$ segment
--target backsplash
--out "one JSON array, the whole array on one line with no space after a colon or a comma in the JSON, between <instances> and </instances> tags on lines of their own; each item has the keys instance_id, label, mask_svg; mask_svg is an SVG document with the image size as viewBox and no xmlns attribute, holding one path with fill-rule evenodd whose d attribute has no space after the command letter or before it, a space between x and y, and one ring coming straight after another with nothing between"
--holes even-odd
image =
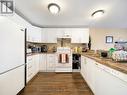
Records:
<instances>
[{"instance_id":1,"label":"backsplash","mask_svg":"<svg viewBox=\"0 0 127 95\"><path fill-rule=\"evenodd\" d=\"M74 49L76 47L87 48L87 44L75 43L71 43L71 39L67 39L69 38L65 39L59 39L58 38L57 43L29 43L28 41L27 45L27 49L29 46L40 47L43 45L47 45L48 46L48 50L51 51L55 46L55 48L60 47L71 47L69 48Z\"/></svg>"}]
</instances>

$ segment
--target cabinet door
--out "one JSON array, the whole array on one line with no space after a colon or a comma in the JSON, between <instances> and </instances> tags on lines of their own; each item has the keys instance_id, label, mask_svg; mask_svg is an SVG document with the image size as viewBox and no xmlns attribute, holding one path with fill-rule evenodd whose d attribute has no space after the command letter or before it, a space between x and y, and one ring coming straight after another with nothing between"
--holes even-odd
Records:
<instances>
[{"instance_id":1,"label":"cabinet door","mask_svg":"<svg viewBox=\"0 0 127 95\"><path fill-rule=\"evenodd\" d=\"M39 71L44 72L46 72L47 67L46 60L47 62L46 58L47 60L46 55L46 54L41 54L40 57L39 67Z\"/></svg>"},{"instance_id":2,"label":"cabinet door","mask_svg":"<svg viewBox=\"0 0 127 95\"><path fill-rule=\"evenodd\" d=\"M87 78L88 74L87 76L88 72L88 70L86 69L88 69L86 61L86 59L83 55L82 62L82 67L80 67L84 70L82 70L84 75L84 78L87 82L88 79Z\"/></svg>"},{"instance_id":3,"label":"cabinet door","mask_svg":"<svg viewBox=\"0 0 127 95\"><path fill-rule=\"evenodd\" d=\"M81 43L89 43L89 29L82 29L81 32Z\"/></svg>"},{"instance_id":4,"label":"cabinet door","mask_svg":"<svg viewBox=\"0 0 127 95\"><path fill-rule=\"evenodd\" d=\"M41 33L42 37L42 43L57 43L57 30L53 28L54 29L50 28L44 28L46 29L42 29L42 35Z\"/></svg>"},{"instance_id":5,"label":"cabinet door","mask_svg":"<svg viewBox=\"0 0 127 95\"><path fill-rule=\"evenodd\" d=\"M57 38L71 38L72 36L72 29L70 28L58 28L57 31Z\"/></svg>"},{"instance_id":6,"label":"cabinet door","mask_svg":"<svg viewBox=\"0 0 127 95\"><path fill-rule=\"evenodd\" d=\"M57 29L57 38L63 38L64 32L65 31L61 28L57 28L56 31Z\"/></svg>"},{"instance_id":7,"label":"cabinet door","mask_svg":"<svg viewBox=\"0 0 127 95\"><path fill-rule=\"evenodd\" d=\"M27 41L32 42L32 38L31 31L30 29L32 28L28 27L27 28Z\"/></svg>"},{"instance_id":8,"label":"cabinet door","mask_svg":"<svg viewBox=\"0 0 127 95\"><path fill-rule=\"evenodd\" d=\"M95 92L95 61L91 59L84 57L82 57L81 70L83 78L84 78L89 86L93 92L94 94Z\"/></svg>"},{"instance_id":9,"label":"cabinet door","mask_svg":"<svg viewBox=\"0 0 127 95\"><path fill-rule=\"evenodd\" d=\"M41 29L37 27L33 27L32 30L32 35L33 33L32 38L33 36L33 42L37 42L37 43L41 42Z\"/></svg>"},{"instance_id":10,"label":"cabinet door","mask_svg":"<svg viewBox=\"0 0 127 95\"><path fill-rule=\"evenodd\" d=\"M33 57L34 61L33 65L34 67L34 75L36 75L39 71L39 64L40 60L39 53L38 55L34 55Z\"/></svg>"},{"instance_id":11,"label":"cabinet door","mask_svg":"<svg viewBox=\"0 0 127 95\"><path fill-rule=\"evenodd\" d=\"M63 28L63 38L71 38L72 36L72 29L70 28Z\"/></svg>"},{"instance_id":12,"label":"cabinet door","mask_svg":"<svg viewBox=\"0 0 127 95\"><path fill-rule=\"evenodd\" d=\"M28 27L27 30L27 41L32 42L36 41L35 40L35 36L34 38L35 34L35 33L32 25Z\"/></svg>"},{"instance_id":13,"label":"cabinet door","mask_svg":"<svg viewBox=\"0 0 127 95\"><path fill-rule=\"evenodd\" d=\"M81 34L77 29L73 29L75 30L72 30L72 36L71 43L80 43L81 39L81 37L80 39Z\"/></svg>"},{"instance_id":14,"label":"cabinet door","mask_svg":"<svg viewBox=\"0 0 127 95\"><path fill-rule=\"evenodd\" d=\"M86 74L85 69L86 71L85 66L85 62L84 64L85 60L85 57L83 56L81 56L81 73L84 79L85 79L86 75L85 72Z\"/></svg>"},{"instance_id":15,"label":"cabinet door","mask_svg":"<svg viewBox=\"0 0 127 95\"><path fill-rule=\"evenodd\" d=\"M76 28L72 30L72 39L71 43L88 43L89 39L89 29L85 28L87 29L82 28L84 29L80 28Z\"/></svg>"},{"instance_id":16,"label":"cabinet door","mask_svg":"<svg viewBox=\"0 0 127 95\"><path fill-rule=\"evenodd\" d=\"M56 29L45 29L46 34L45 32L46 39L46 43L57 43L57 33Z\"/></svg>"},{"instance_id":17,"label":"cabinet door","mask_svg":"<svg viewBox=\"0 0 127 95\"><path fill-rule=\"evenodd\" d=\"M55 71L55 62L56 64L55 59L56 55L54 54L47 54L47 71Z\"/></svg>"},{"instance_id":18,"label":"cabinet door","mask_svg":"<svg viewBox=\"0 0 127 95\"><path fill-rule=\"evenodd\" d=\"M87 82L94 94L95 90L95 61L91 59L87 58L86 59L86 68L87 72L86 70L87 74Z\"/></svg>"},{"instance_id":19,"label":"cabinet door","mask_svg":"<svg viewBox=\"0 0 127 95\"><path fill-rule=\"evenodd\" d=\"M38 42L36 43L41 42L41 29L37 27L31 26L27 28L27 41L34 42Z\"/></svg>"},{"instance_id":20,"label":"cabinet door","mask_svg":"<svg viewBox=\"0 0 127 95\"><path fill-rule=\"evenodd\" d=\"M34 74L34 65L33 67L34 63L33 65L34 60L32 59L35 57L31 56L28 56L27 59L27 71L26 69L27 75L27 82L31 80L33 78Z\"/></svg>"},{"instance_id":21,"label":"cabinet door","mask_svg":"<svg viewBox=\"0 0 127 95\"><path fill-rule=\"evenodd\" d=\"M95 95L127 95L127 83L116 77L109 73L105 71L101 68L100 69L97 65L96 72L96 76L97 74L96 81L95 81L96 83L95 92L96 90Z\"/></svg>"}]
</instances>

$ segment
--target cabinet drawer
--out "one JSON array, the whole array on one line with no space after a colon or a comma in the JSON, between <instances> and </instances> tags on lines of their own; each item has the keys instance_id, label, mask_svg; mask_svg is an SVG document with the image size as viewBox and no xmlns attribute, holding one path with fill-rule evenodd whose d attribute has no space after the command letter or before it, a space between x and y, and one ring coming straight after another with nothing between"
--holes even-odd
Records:
<instances>
[{"instance_id":1,"label":"cabinet drawer","mask_svg":"<svg viewBox=\"0 0 127 95\"><path fill-rule=\"evenodd\" d=\"M27 82L28 82L32 79L33 75L33 73L30 73L27 77Z\"/></svg>"},{"instance_id":2,"label":"cabinet drawer","mask_svg":"<svg viewBox=\"0 0 127 95\"><path fill-rule=\"evenodd\" d=\"M27 63L34 61L33 60L32 56L28 56L30 57L27 57Z\"/></svg>"},{"instance_id":3,"label":"cabinet drawer","mask_svg":"<svg viewBox=\"0 0 127 95\"><path fill-rule=\"evenodd\" d=\"M32 80L33 74L33 69L27 69L27 83L31 78Z\"/></svg>"},{"instance_id":4,"label":"cabinet drawer","mask_svg":"<svg viewBox=\"0 0 127 95\"><path fill-rule=\"evenodd\" d=\"M32 63L27 63L27 69L31 69L33 65Z\"/></svg>"}]
</instances>

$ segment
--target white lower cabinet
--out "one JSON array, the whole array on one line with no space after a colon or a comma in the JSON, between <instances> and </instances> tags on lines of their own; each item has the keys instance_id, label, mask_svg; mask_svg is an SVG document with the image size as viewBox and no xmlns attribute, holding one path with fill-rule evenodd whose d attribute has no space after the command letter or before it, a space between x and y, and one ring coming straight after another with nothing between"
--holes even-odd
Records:
<instances>
[{"instance_id":1,"label":"white lower cabinet","mask_svg":"<svg viewBox=\"0 0 127 95\"><path fill-rule=\"evenodd\" d=\"M27 82L29 82L39 71L39 65L40 59L40 55L38 54L39 55L28 56L27 59L27 71L26 69L27 75L26 73L27 77Z\"/></svg>"},{"instance_id":2,"label":"white lower cabinet","mask_svg":"<svg viewBox=\"0 0 127 95\"><path fill-rule=\"evenodd\" d=\"M95 79L96 75L95 70L95 61L91 59L87 58L85 59L86 61L86 69L88 73L87 74L87 81L90 87L94 94L95 92Z\"/></svg>"},{"instance_id":3,"label":"white lower cabinet","mask_svg":"<svg viewBox=\"0 0 127 95\"><path fill-rule=\"evenodd\" d=\"M81 73L83 77L86 81L89 86L93 92L94 94L95 92L95 61L91 59L87 58L83 56L81 58L82 62L81 60Z\"/></svg>"},{"instance_id":4,"label":"white lower cabinet","mask_svg":"<svg viewBox=\"0 0 127 95\"><path fill-rule=\"evenodd\" d=\"M46 58L47 60L46 55L48 54L40 54L40 58L39 67L39 71L41 72L45 72L47 67L46 60L47 62Z\"/></svg>"},{"instance_id":5,"label":"white lower cabinet","mask_svg":"<svg viewBox=\"0 0 127 95\"><path fill-rule=\"evenodd\" d=\"M55 57L56 59L55 54L47 54L47 71L52 72L56 71L55 70L55 64L56 62L55 59L56 61Z\"/></svg>"},{"instance_id":6,"label":"white lower cabinet","mask_svg":"<svg viewBox=\"0 0 127 95\"><path fill-rule=\"evenodd\" d=\"M34 75L36 75L39 71L39 67L40 59L40 55L38 54L33 56L34 64L33 63L34 67Z\"/></svg>"},{"instance_id":7,"label":"white lower cabinet","mask_svg":"<svg viewBox=\"0 0 127 95\"><path fill-rule=\"evenodd\" d=\"M94 95L127 95L127 82L124 81L110 73L106 71L104 71L108 69L103 69L104 65L102 65L89 58L82 56L81 59L81 74L91 89L93 91ZM110 71L114 70L110 68L111 69ZM107 68L109 67L104 66Z\"/></svg>"},{"instance_id":8,"label":"white lower cabinet","mask_svg":"<svg viewBox=\"0 0 127 95\"><path fill-rule=\"evenodd\" d=\"M96 92L95 95L127 95L127 82L125 82L117 77L108 72L107 72L100 66L96 66L96 72L94 72L98 75L97 76L95 79L96 84L95 88ZM97 64L99 64L98 62Z\"/></svg>"},{"instance_id":9,"label":"white lower cabinet","mask_svg":"<svg viewBox=\"0 0 127 95\"><path fill-rule=\"evenodd\" d=\"M34 75L33 72L33 57L32 56L28 56L27 59L27 68L26 72L28 73L26 73L27 77L27 82L32 79L33 75Z\"/></svg>"},{"instance_id":10,"label":"white lower cabinet","mask_svg":"<svg viewBox=\"0 0 127 95\"><path fill-rule=\"evenodd\" d=\"M0 95L17 95L17 93L23 89L25 85L25 77L24 73L25 75L24 69L25 69L24 65L15 69L5 73L5 74L0 75Z\"/></svg>"},{"instance_id":11,"label":"white lower cabinet","mask_svg":"<svg viewBox=\"0 0 127 95\"><path fill-rule=\"evenodd\" d=\"M39 71L44 72L54 72L55 70L56 56L56 54L41 54L40 63L39 67Z\"/></svg>"}]
</instances>

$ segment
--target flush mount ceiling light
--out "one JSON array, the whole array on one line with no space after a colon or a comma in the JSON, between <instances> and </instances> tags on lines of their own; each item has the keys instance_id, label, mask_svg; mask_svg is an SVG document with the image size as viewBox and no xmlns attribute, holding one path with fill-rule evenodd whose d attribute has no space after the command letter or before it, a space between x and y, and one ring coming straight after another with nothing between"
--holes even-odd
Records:
<instances>
[{"instance_id":1,"label":"flush mount ceiling light","mask_svg":"<svg viewBox=\"0 0 127 95\"><path fill-rule=\"evenodd\" d=\"M48 6L48 10L53 14L58 14L60 10L60 6L55 3L50 3Z\"/></svg>"},{"instance_id":2,"label":"flush mount ceiling light","mask_svg":"<svg viewBox=\"0 0 127 95\"><path fill-rule=\"evenodd\" d=\"M104 15L104 10L98 10L94 12L93 12L91 16L95 18L102 17L103 13Z\"/></svg>"}]
</instances>

